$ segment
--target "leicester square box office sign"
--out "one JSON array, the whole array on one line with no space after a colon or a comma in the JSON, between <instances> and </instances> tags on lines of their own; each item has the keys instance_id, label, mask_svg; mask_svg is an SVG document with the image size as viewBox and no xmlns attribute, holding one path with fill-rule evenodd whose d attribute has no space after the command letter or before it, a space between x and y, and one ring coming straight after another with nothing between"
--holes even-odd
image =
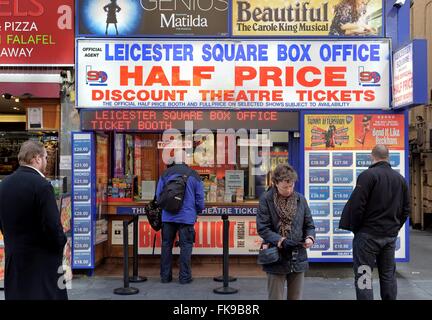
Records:
<instances>
[{"instance_id":1,"label":"leicester square box office sign","mask_svg":"<svg viewBox=\"0 0 432 320\"><path fill-rule=\"evenodd\" d=\"M281 109L336 108L340 109L385 108L389 107L389 69L390 43L387 39L365 40L300 40L278 41L250 40L238 41L193 40L187 43L177 40L171 40L97 39L93 40L77 39L77 106L88 108L209 108L227 109L232 107L270 109Z\"/></svg>"},{"instance_id":2,"label":"leicester square box office sign","mask_svg":"<svg viewBox=\"0 0 432 320\"><path fill-rule=\"evenodd\" d=\"M124 0L118 1L104 0L76 0L77 22L77 36L106 37L174 36L228 36L228 20L229 0L223 0Z\"/></svg>"},{"instance_id":3,"label":"leicester square box office sign","mask_svg":"<svg viewBox=\"0 0 432 320\"><path fill-rule=\"evenodd\" d=\"M74 0L52 0L48 1L36 0L5 0L0 2L0 60L2 65L74 65Z\"/></svg>"},{"instance_id":4,"label":"leicester square box office sign","mask_svg":"<svg viewBox=\"0 0 432 320\"><path fill-rule=\"evenodd\" d=\"M316 0L232 0L232 36L349 36L374 37L383 35L383 0L376 0L353 1L349 0L330 0L326 1Z\"/></svg>"}]
</instances>

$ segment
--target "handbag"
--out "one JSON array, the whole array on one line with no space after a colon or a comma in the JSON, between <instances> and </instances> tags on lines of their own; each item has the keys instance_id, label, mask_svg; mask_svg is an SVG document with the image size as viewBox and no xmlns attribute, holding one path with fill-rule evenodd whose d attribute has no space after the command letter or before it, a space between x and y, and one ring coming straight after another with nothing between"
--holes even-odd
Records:
<instances>
[{"instance_id":1,"label":"handbag","mask_svg":"<svg viewBox=\"0 0 432 320\"><path fill-rule=\"evenodd\" d=\"M279 250L277 246L272 246L267 248L263 248L263 244L262 244L259 251L257 259L257 263L261 265L271 264L274 263L278 262L280 258L279 254Z\"/></svg>"}]
</instances>

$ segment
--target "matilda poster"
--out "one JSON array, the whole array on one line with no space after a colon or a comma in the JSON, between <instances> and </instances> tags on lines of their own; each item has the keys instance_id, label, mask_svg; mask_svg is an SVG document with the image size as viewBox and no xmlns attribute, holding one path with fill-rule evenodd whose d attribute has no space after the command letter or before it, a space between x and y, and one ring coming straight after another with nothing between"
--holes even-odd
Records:
<instances>
[{"instance_id":1,"label":"matilda poster","mask_svg":"<svg viewBox=\"0 0 432 320\"><path fill-rule=\"evenodd\" d=\"M79 0L76 2L77 22L77 36L116 37L146 36L151 35L160 36L193 35L204 36L228 36L228 0L190 0L184 1L172 0Z\"/></svg>"},{"instance_id":2,"label":"matilda poster","mask_svg":"<svg viewBox=\"0 0 432 320\"><path fill-rule=\"evenodd\" d=\"M404 115L400 114L348 114L340 115L320 114L306 115L304 119L305 155L305 177L304 181L305 193L315 223L317 235L317 241L310 250L309 258L318 260L331 261L351 260L352 251L352 233L339 229L339 221L344 207L356 185L357 177L372 164L370 154L373 147L377 144L384 144L390 149L390 157L389 161L393 169L404 175L405 171L405 158ZM396 258L400 261L405 260L407 251L405 232L405 226L399 234L396 251Z\"/></svg>"},{"instance_id":3,"label":"matilda poster","mask_svg":"<svg viewBox=\"0 0 432 320\"><path fill-rule=\"evenodd\" d=\"M382 0L331 0L325 1L313 0L233 0L232 5L233 20L232 25L232 32L234 36L278 35L301 36L382 36L382 13L383 9Z\"/></svg>"}]
</instances>

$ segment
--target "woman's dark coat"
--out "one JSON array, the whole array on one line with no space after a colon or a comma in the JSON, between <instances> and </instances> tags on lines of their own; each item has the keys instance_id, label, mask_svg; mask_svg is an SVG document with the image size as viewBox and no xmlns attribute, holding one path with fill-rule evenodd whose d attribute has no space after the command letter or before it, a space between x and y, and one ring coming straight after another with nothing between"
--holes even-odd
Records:
<instances>
[{"instance_id":1,"label":"woman's dark coat","mask_svg":"<svg viewBox=\"0 0 432 320\"><path fill-rule=\"evenodd\" d=\"M62 264L63 250L66 240L60 221L60 216L53 189L50 183L31 167L21 166L11 175L0 181L0 228L4 234L5 252L5 277L4 281L5 293L5 299L10 300L59 299L63 300L67 299L67 292L63 285L62 273L58 272Z\"/></svg>"},{"instance_id":2,"label":"woman's dark coat","mask_svg":"<svg viewBox=\"0 0 432 320\"><path fill-rule=\"evenodd\" d=\"M307 250L301 245L309 235L315 239L315 228L309 207L304 196L296 192L294 193L298 196L297 211L291 226L291 231L287 237L291 243L299 243L298 247L292 250L287 251L283 249L279 249L280 255L280 261L272 264L263 265L263 271L275 274L287 274L293 272L303 272L308 269ZM276 247L282 235L278 234L280 219L276 211L273 199L273 195L276 190L272 187L260 197L259 208L256 218L257 222L257 229L259 234L265 243L270 243Z\"/></svg>"}]
</instances>

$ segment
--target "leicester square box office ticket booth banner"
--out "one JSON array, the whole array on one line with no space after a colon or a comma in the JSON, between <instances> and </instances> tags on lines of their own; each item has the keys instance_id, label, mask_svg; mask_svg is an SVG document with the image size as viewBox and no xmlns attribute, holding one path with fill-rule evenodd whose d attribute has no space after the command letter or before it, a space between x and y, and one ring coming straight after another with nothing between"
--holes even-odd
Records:
<instances>
[{"instance_id":1,"label":"leicester square box office ticket booth banner","mask_svg":"<svg viewBox=\"0 0 432 320\"><path fill-rule=\"evenodd\" d=\"M164 167L159 158L168 142L161 140L161 133L167 129L177 128L183 141L172 148L192 148L201 160L206 159L208 151L221 152L216 139L210 138L218 129L245 129L249 135L254 128L267 138L272 165L287 158L299 173L298 189L307 197L316 220L318 241L310 251L312 261L342 261L351 259L351 234L344 233L337 228L340 210L354 187L357 174L368 165L367 154L374 143L387 143L391 148L395 168L404 174L406 169L406 118L404 113L390 111L390 44L387 39L337 40L287 40L283 41L247 40L192 40L187 42L176 40L77 39L77 105L81 110L81 132L74 135L73 177L74 183L74 223L87 225L90 232L76 236L75 256L86 258L75 261L74 267L93 267L95 235L95 217L104 211L96 204L111 199L110 212L115 215L142 213L143 203L151 198L158 177ZM239 154L235 164L224 165L195 166L202 177L206 192L206 210L200 215L197 227L197 253L208 254L220 253L221 228L217 216L228 213L232 215L231 246L232 254L252 254L257 252L259 240L254 223L258 197L269 184L269 175L260 178L251 174L250 166L240 167L242 158ZM143 217L140 224L139 242L141 254L151 252L149 240L154 235ZM407 237L403 228L398 243L398 260L407 259ZM246 145L251 149L251 142L238 140L235 148ZM369 119L370 130L364 129L362 119ZM111 232L119 236L121 231L112 226ZM261 129L270 129L272 133L265 135ZM362 139L368 142L360 145L356 141ZM104 151L98 150L102 143ZM206 127L208 131L198 132Z\"/></svg>"}]
</instances>

